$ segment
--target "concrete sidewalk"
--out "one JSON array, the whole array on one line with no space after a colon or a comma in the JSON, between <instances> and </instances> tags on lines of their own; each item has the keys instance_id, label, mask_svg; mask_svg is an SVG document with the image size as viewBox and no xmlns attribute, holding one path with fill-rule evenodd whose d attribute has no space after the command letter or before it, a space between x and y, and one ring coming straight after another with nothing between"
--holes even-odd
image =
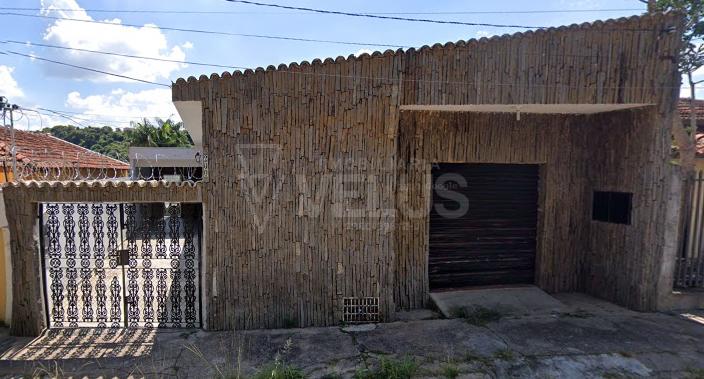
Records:
<instances>
[{"instance_id":1,"label":"concrete sidewalk","mask_svg":"<svg viewBox=\"0 0 704 379\"><path fill-rule=\"evenodd\" d=\"M578 294L556 296L565 307L561 313L526 315L500 314L498 321L470 318L417 320L431 316L428 312L415 312L405 317L416 320L367 326L225 332L170 330L147 331L143 330L121 331L112 334L96 329L52 331L35 340L0 336L0 377L43 375L65 377L146 377L211 378L239 373L249 378L262 368L277 361L299 369L308 377L372 377L381 363L411 366L415 377L451 377L474 378L511 377L585 377L589 378L648 377L704 378L704 312L683 315L633 312Z\"/></svg>"}]
</instances>

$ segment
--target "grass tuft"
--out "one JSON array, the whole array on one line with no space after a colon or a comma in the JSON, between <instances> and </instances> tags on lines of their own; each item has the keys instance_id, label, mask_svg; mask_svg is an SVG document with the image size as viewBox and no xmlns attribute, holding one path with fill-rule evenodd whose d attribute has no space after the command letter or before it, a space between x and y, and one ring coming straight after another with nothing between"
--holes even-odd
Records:
<instances>
[{"instance_id":1,"label":"grass tuft","mask_svg":"<svg viewBox=\"0 0 704 379\"><path fill-rule=\"evenodd\" d=\"M454 379L458 377L460 373L459 369L455 364L451 363L447 363L442 366L441 371L441 375L445 378L450 379Z\"/></svg>"},{"instance_id":2,"label":"grass tuft","mask_svg":"<svg viewBox=\"0 0 704 379\"><path fill-rule=\"evenodd\" d=\"M514 352L508 349L503 349L497 351L493 354L495 358L502 360L507 361L513 360L515 357Z\"/></svg>"},{"instance_id":3,"label":"grass tuft","mask_svg":"<svg viewBox=\"0 0 704 379\"><path fill-rule=\"evenodd\" d=\"M409 379L413 377L418 373L419 367L418 363L413 359L409 357L404 358L399 360L395 359L381 358L379 367L375 370L363 369L357 371L354 376L355 379Z\"/></svg>"},{"instance_id":4,"label":"grass tuft","mask_svg":"<svg viewBox=\"0 0 704 379\"><path fill-rule=\"evenodd\" d=\"M305 379L305 376L301 370L295 367L291 366L281 363L273 363L263 368L256 373L253 377L253 379Z\"/></svg>"},{"instance_id":5,"label":"grass tuft","mask_svg":"<svg viewBox=\"0 0 704 379\"><path fill-rule=\"evenodd\" d=\"M689 368L691 369L687 370L687 374L686 378L695 379L704 379L704 369L700 368Z\"/></svg>"},{"instance_id":6,"label":"grass tuft","mask_svg":"<svg viewBox=\"0 0 704 379\"><path fill-rule=\"evenodd\" d=\"M488 323L500 320L503 316L499 311L483 307L475 307L471 308L461 307L456 307L451 312L452 316L456 318L461 318L471 325L480 326L486 326Z\"/></svg>"}]
</instances>

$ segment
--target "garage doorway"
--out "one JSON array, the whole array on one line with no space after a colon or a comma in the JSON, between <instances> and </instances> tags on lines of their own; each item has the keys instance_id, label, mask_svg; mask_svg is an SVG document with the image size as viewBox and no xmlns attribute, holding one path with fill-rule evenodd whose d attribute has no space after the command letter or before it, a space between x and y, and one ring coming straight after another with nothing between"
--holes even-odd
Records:
<instances>
[{"instance_id":1,"label":"garage doorway","mask_svg":"<svg viewBox=\"0 0 704 379\"><path fill-rule=\"evenodd\" d=\"M428 267L430 290L442 290L487 285L534 284L538 203L539 166L530 164L476 164L438 163L432 167L433 186L432 193L432 204L429 220L429 258Z\"/></svg>"}]
</instances>

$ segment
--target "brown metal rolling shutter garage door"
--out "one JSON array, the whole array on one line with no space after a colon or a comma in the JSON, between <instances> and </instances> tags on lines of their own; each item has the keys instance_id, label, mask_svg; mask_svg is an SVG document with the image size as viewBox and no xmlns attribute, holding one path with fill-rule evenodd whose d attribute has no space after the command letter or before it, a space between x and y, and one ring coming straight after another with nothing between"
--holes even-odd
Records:
<instances>
[{"instance_id":1,"label":"brown metal rolling shutter garage door","mask_svg":"<svg viewBox=\"0 0 704 379\"><path fill-rule=\"evenodd\" d=\"M461 288L470 286L530 283L534 281L539 170L537 165L499 164L453 164L446 163L433 165L433 204L430 213L429 256L429 277L431 289Z\"/></svg>"}]
</instances>

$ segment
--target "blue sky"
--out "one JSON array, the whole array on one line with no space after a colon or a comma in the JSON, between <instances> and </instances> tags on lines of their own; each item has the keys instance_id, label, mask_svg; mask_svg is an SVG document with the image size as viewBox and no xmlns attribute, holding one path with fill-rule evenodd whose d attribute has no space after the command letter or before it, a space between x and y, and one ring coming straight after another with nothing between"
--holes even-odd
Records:
<instances>
[{"instance_id":1,"label":"blue sky","mask_svg":"<svg viewBox=\"0 0 704 379\"><path fill-rule=\"evenodd\" d=\"M21 11L28 14L98 20L110 20L114 23L159 26L332 40L414 46L516 32L520 29L428 24L316 14L259 7L220 0L167 1L105 0L68 0L20 1L0 0L0 6L41 8L45 11ZM3 15L0 19L4 39L180 60L196 61L248 67L275 65L375 50L384 49L374 46L353 46L337 44L300 42L189 33L149 28L103 25L69 21ZM76 122L49 115L42 116L44 126L60 123L101 124L124 126L137 117L168 117L174 113L168 88L148 84L131 82L18 56L0 55L0 94L27 108L44 108L70 113ZM608 9L644 9L645 5L636 0L617 0L451 1L381 1L261 0L289 5L358 12L441 12ZM120 58L25 45L0 44L0 51L8 50L123 74L163 83L170 83L178 78L225 71L223 69ZM408 16L472 22L553 26L633 15L643 11L519 14L429 14ZM232 11L241 13L221 14L96 13L95 9L138 10ZM37 130L41 124L39 116L29 113L17 126Z\"/></svg>"}]
</instances>

